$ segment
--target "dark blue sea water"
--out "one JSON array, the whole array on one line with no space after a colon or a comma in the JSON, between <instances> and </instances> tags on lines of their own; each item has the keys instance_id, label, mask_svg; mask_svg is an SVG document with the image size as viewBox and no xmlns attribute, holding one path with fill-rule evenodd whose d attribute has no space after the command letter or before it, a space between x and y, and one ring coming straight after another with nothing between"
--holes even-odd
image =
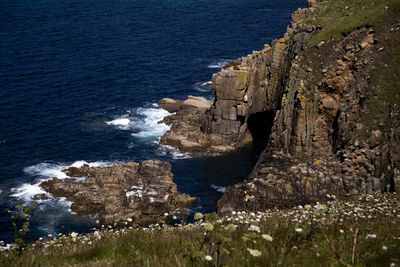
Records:
<instances>
[{"instance_id":1,"label":"dark blue sea water","mask_svg":"<svg viewBox=\"0 0 400 267\"><path fill-rule=\"evenodd\" d=\"M202 86L227 61L263 48L263 44L278 38L284 33L292 11L307 4L305 0L79 0L0 0L0 240L12 241L13 231L7 208L13 209L19 198L30 202L34 194L39 193L38 181L52 177L63 177L62 169L73 164L77 166L85 161L94 165L107 165L117 162L137 161L147 159L159 159L171 162L179 190L199 198L192 211L212 212L216 210L216 203L225 187L245 178L251 170L263 146L254 145L226 155L189 157L157 145L157 140L168 127L156 123L167 113L153 106L163 97L184 98L190 94L212 99L210 88ZM29 234L30 239L53 233L73 231L84 232L94 225L88 217L79 217L69 212L69 204L62 200L40 201Z\"/></svg>"}]
</instances>

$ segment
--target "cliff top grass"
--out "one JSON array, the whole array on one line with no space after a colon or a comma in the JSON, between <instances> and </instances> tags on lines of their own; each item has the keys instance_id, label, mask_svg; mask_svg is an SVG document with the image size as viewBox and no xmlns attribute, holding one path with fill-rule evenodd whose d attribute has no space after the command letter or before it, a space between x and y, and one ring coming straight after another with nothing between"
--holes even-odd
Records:
<instances>
[{"instance_id":1,"label":"cliff top grass","mask_svg":"<svg viewBox=\"0 0 400 267\"><path fill-rule=\"evenodd\" d=\"M329 0L327 1L318 1L319 6L314 14L315 19L312 23L316 25L319 25L323 28L310 40L309 45L314 46L318 45L321 41L326 41L334 38L339 41L342 37L342 33L349 31L363 25L376 25L380 23L381 19L385 12L389 12L394 8L400 8L400 1L396 0Z\"/></svg>"},{"instance_id":2,"label":"cliff top grass","mask_svg":"<svg viewBox=\"0 0 400 267\"><path fill-rule=\"evenodd\" d=\"M329 266L398 266L400 262L400 195L391 194L365 195L352 196L347 200L336 200L334 195L328 196L331 200L324 204L307 205L285 210L267 210L263 212L234 212L229 216L220 219L214 214L204 215L196 214L197 223L172 226L159 223L143 228L128 225L123 228L104 227L86 235L73 233L39 240L25 249L20 257L14 247L4 247L0 253L0 266L156 266Z\"/></svg>"}]
</instances>

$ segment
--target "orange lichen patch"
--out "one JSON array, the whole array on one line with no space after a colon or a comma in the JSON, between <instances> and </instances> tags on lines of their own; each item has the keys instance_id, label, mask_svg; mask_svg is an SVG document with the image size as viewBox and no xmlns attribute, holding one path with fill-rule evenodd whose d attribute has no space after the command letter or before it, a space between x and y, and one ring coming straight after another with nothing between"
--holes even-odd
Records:
<instances>
[{"instance_id":1,"label":"orange lichen patch","mask_svg":"<svg viewBox=\"0 0 400 267\"><path fill-rule=\"evenodd\" d=\"M281 43L285 43L285 39L284 38L280 38L279 41Z\"/></svg>"},{"instance_id":2,"label":"orange lichen patch","mask_svg":"<svg viewBox=\"0 0 400 267\"><path fill-rule=\"evenodd\" d=\"M299 94L297 98L302 102L300 103L305 103L307 101L306 97L301 94Z\"/></svg>"},{"instance_id":3,"label":"orange lichen patch","mask_svg":"<svg viewBox=\"0 0 400 267\"><path fill-rule=\"evenodd\" d=\"M304 85L303 81L300 81L298 84L298 89L302 89L301 90L305 88Z\"/></svg>"},{"instance_id":4,"label":"orange lichen patch","mask_svg":"<svg viewBox=\"0 0 400 267\"><path fill-rule=\"evenodd\" d=\"M318 166L323 162L321 161L323 160L319 159L315 161L314 164L314 165Z\"/></svg>"},{"instance_id":5,"label":"orange lichen patch","mask_svg":"<svg viewBox=\"0 0 400 267\"><path fill-rule=\"evenodd\" d=\"M281 103L282 105L282 106L286 104L288 101L287 97L286 99L286 94L283 94Z\"/></svg>"},{"instance_id":6,"label":"orange lichen patch","mask_svg":"<svg viewBox=\"0 0 400 267\"><path fill-rule=\"evenodd\" d=\"M307 70L307 72L311 72L312 70L312 68L308 67Z\"/></svg>"}]
</instances>

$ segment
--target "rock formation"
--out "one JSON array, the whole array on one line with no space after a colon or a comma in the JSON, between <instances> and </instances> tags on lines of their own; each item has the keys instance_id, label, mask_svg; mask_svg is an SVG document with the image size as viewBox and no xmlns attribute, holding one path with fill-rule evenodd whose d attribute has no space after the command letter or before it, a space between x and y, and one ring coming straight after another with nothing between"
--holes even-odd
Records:
<instances>
[{"instance_id":1,"label":"rock formation","mask_svg":"<svg viewBox=\"0 0 400 267\"><path fill-rule=\"evenodd\" d=\"M179 107L174 109L176 113L165 119L172 127L162 138L160 143L174 146L186 152L220 152L234 149L260 137L270 140L249 177L243 182L228 188L218 204L219 213L224 214L233 210L260 210L270 207L287 207L326 198L327 193L342 197L354 193L371 193L379 191L400 191L400 92L400 70L392 70L388 64L399 65L394 47L399 47L395 40L400 39L400 21L393 16L377 26L363 25L342 34L341 40L327 39L309 47L311 40L322 28L313 22L325 11L327 3L317 6L317 1L309 0L310 8L300 9L293 13L291 22L284 37L245 57L230 62L218 73L213 75L212 86L215 97L214 103L201 108L193 106L184 109L180 101L176 102ZM162 100L159 106L167 108L166 100ZM383 6L382 10L389 9Z\"/></svg>"},{"instance_id":2,"label":"rock formation","mask_svg":"<svg viewBox=\"0 0 400 267\"><path fill-rule=\"evenodd\" d=\"M80 168L71 167L63 171L70 177L62 180L55 178L48 181L42 182L40 186L55 197L63 197L72 202L71 210L80 215L91 215L96 216L101 223L111 224L120 221L121 216L130 217L136 222L146 222L153 221L155 215L161 215L189 205L194 203L195 199L185 194L178 193L176 184L173 181L173 176L171 172L171 166L169 163L155 160L149 160L138 163L132 162L124 164L115 164L110 167L90 167L86 164Z\"/></svg>"}]
</instances>

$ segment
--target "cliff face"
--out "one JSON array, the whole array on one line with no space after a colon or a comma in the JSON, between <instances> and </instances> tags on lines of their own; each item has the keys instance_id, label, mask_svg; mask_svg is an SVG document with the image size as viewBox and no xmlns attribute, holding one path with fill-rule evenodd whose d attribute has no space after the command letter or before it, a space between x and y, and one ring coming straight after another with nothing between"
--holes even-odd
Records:
<instances>
[{"instance_id":1,"label":"cliff face","mask_svg":"<svg viewBox=\"0 0 400 267\"><path fill-rule=\"evenodd\" d=\"M161 139L161 144L174 146L185 152L220 152L234 149L252 141L253 137L257 138L270 131L275 111L280 108L283 90L287 74L290 68L290 63L310 38L315 28L313 25L302 25L302 21L307 17L310 9L300 9L293 13L292 22L284 38L275 41L270 45L266 45L262 51L256 51L247 56L233 61L224 66L220 73L213 74L212 85L215 100L212 105L200 107L193 105L182 105L182 101L175 101L175 107L171 108L175 100L165 99L159 102L159 106L177 112L164 120L171 125L171 129ZM262 127L259 123L260 118L268 123ZM267 138L265 135L260 138ZM188 102L193 97L189 97Z\"/></svg>"},{"instance_id":2,"label":"cliff face","mask_svg":"<svg viewBox=\"0 0 400 267\"><path fill-rule=\"evenodd\" d=\"M232 61L213 77L214 103L204 110L193 108L190 114L179 107L175 116L179 120L168 120L172 125L171 130L162 138L161 143L174 145L182 149L178 141L174 144L167 141L171 136L178 140L190 140L192 145L185 146L184 150L190 152L209 152L230 150L261 137L269 140L268 145L247 180L228 188L218 204L219 212L223 214L235 210L260 210L270 207L286 207L326 198L327 194L339 197L354 193L372 193L378 191L400 191L400 60L399 56L400 48L396 41L400 39L400 4L389 0L380 3L365 1L321 3L318 7L316 1L309 1L312 7L295 11L285 36L251 55ZM339 36L327 31L333 24L336 28L351 27ZM369 12L372 24L359 24Z\"/></svg>"}]
</instances>

